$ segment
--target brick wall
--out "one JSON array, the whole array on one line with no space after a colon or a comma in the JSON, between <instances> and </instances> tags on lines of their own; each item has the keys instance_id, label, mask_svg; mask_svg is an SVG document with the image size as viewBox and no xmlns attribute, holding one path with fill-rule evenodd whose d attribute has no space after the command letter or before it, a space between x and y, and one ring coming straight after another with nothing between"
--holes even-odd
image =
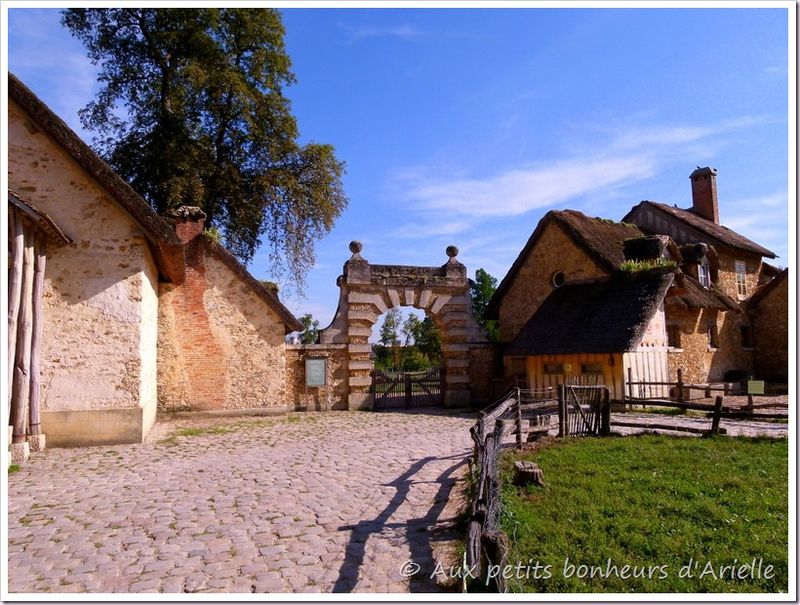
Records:
<instances>
[{"instance_id":1,"label":"brick wall","mask_svg":"<svg viewBox=\"0 0 800 605\"><path fill-rule=\"evenodd\" d=\"M270 306L224 263L215 256L201 235L187 244L187 273L185 282L181 285L161 284L159 314L158 365L159 409L164 411L282 407L286 406L284 324Z\"/></svg>"}]
</instances>

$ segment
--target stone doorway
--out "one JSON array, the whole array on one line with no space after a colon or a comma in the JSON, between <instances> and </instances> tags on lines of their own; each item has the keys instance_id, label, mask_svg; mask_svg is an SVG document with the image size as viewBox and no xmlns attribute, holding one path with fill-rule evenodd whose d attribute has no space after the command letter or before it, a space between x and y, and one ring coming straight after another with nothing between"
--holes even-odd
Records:
<instances>
[{"instance_id":1,"label":"stone doorway","mask_svg":"<svg viewBox=\"0 0 800 605\"><path fill-rule=\"evenodd\" d=\"M350 244L351 258L344 264L343 273L337 280L340 296L337 310L331 325L320 331L319 344L324 345L346 345L347 409L373 409L374 399L371 390L373 365L370 359L371 347L369 340L373 326L380 315L393 307L410 306L422 310L432 318L441 335L442 348L444 404L448 407L464 407L488 388L488 368L493 357L493 348L474 316L468 292L469 283L465 266L457 260L458 250L454 245L445 249L449 260L442 266L373 265L361 256L362 244L354 240Z\"/></svg>"}]
</instances>

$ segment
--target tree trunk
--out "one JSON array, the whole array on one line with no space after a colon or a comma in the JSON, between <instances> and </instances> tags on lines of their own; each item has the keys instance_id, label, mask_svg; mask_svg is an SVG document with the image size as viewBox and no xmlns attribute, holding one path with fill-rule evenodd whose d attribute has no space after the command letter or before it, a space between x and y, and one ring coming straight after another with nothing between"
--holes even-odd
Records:
<instances>
[{"instance_id":1,"label":"tree trunk","mask_svg":"<svg viewBox=\"0 0 800 605\"><path fill-rule=\"evenodd\" d=\"M30 358L29 432L32 436L41 434L40 417L40 353L43 324L43 297L46 260L46 238L40 234L36 236L34 249L35 255L34 274L32 294L32 332Z\"/></svg>"},{"instance_id":2,"label":"tree trunk","mask_svg":"<svg viewBox=\"0 0 800 605\"><path fill-rule=\"evenodd\" d=\"M9 272L8 309L8 366L9 370L8 385L12 385L13 379L17 327L23 270L24 239L22 221L16 210L12 209L8 223L11 248ZM11 397L12 389L9 387L9 402Z\"/></svg>"},{"instance_id":3,"label":"tree trunk","mask_svg":"<svg viewBox=\"0 0 800 605\"><path fill-rule=\"evenodd\" d=\"M13 443L26 442L27 406L29 391L30 359L32 328L32 300L34 257L32 229L28 228L24 230L25 244L23 259L23 275L21 291L21 301L17 327L17 334L12 387L11 410L13 429Z\"/></svg>"}]
</instances>

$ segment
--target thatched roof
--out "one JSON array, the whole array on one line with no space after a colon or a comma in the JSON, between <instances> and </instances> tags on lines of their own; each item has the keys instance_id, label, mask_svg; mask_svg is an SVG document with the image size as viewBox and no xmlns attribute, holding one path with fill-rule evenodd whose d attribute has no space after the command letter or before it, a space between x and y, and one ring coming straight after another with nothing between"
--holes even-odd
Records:
<instances>
[{"instance_id":1,"label":"thatched roof","mask_svg":"<svg viewBox=\"0 0 800 605\"><path fill-rule=\"evenodd\" d=\"M185 274L185 260L183 254L183 246L170 225L162 218L101 158L60 118L13 74L8 73L8 97L19 105L33 121L36 127L46 134L69 154L78 165L97 181L142 230L151 245L160 274L163 278L179 283L183 281Z\"/></svg>"},{"instance_id":2,"label":"thatched roof","mask_svg":"<svg viewBox=\"0 0 800 605\"><path fill-rule=\"evenodd\" d=\"M277 295L277 286L273 284L274 288L268 287L249 273L245 267L223 246L217 243L205 235L201 235L198 239L202 239L203 244L210 253L224 264L278 315L285 325L285 334L304 329L302 325L288 309L280 301Z\"/></svg>"},{"instance_id":3,"label":"thatched roof","mask_svg":"<svg viewBox=\"0 0 800 605\"><path fill-rule=\"evenodd\" d=\"M544 231L550 224L556 224L597 263L612 273L626 260L623 247L625 240L644 236L643 232L634 225L612 221L607 219L589 217L578 211L572 210L549 211L540 221L523 249L498 287L486 310L486 318L497 319L501 300L511 286L517 274Z\"/></svg>"},{"instance_id":4,"label":"thatched roof","mask_svg":"<svg viewBox=\"0 0 800 605\"><path fill-rule=\"evenodd\" d=\"M665 301L667 306L685 309L715 309L723 311L741 311L739 305L732 299L715 287L705 288L693 277L681 272L676 272L676 277L674 283L667 293Z\"/></svg>"},{"instance_id":5,"label":"thatched roof","mask_svg":"<svg viewBox=\"0 0 800 605\"><path fill-rule=\"evenodd\" d=\"M611 277L592 281L567 283L552 292L505 350L504 354L517 356L584 353L620 353L635 348L641 340L647 326L657 310L673 280L673 271L660 269L633 273L618 273Z\"/></svg>"},{"instance_id":6,"label":"thatched roof","mask_svg":"<svg viewBox=\"0 0 800 605\"><path fill-rule=\"evenodd\" d=\"M45 213L37 208L14 192L8 190L8 201L9 205L19 211L29 220L54 243L58 246L66 245L72 243L71 238L65 234L57 224Z\"/></svg>"},{"instance_id":7,"label":"thatched roof","mask_svg":"<svg viewBox=\"0 0 800 605\"><path fill-rule=\"evenodd\" d=\"M682 209L662 203L644 200L630 211L622 221L628 220L631 214L640 206L648 206L668 216L678 220L696 230L701 232L710 239L712 243L717 243L728 247L753 253L770 258L776 258L776 254L728 228L713 222L695 213L690 209Z\"/></svg>"}]
</instances>

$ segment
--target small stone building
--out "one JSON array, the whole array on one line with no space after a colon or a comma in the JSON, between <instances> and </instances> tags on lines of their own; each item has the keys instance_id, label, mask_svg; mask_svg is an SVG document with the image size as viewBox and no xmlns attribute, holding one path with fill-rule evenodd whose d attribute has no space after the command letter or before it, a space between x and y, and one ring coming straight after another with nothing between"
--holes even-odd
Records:
<instances>
[{"instance_id":1,"label":"small stone building","mask_svg":"<svg viewBox=\"0 0 800 605\"><path fill-rule=\"evenodd\" d=\"M41 430L50 446L142 442L155 420L157 409L166 410L281 406L285 395L285 334L301 327L291 313L228 252L202 234L202 218L188 210L171 222L161 217L25 85L9 73L8 125L9 159L9 259L32 257L38 232L47 239L46 262L41 290L42 334L37 343L39 390L33 398L24 384L18 390L20 429L14 429L14 441L21 443ZM17 302L9 300L9 327L23 324L24 302L32 294L33 266L30 278L23 276ZM33 348L31 336L21 340L19 346ZM32 413L40 413L40 423L31 421ZM18 356L23 363L32 358L29 354Z\"/></svg>"},{"instance_id":2,"label":"small stone building","mask_svg":"<svg viewBox=\"0 0 800 605\"><path fill-rule=\"evenodd\" d=\"M619 367L627 380L656 382L675 381L680 368L687 383L736 382L755 374L754 358L757 327L745 307L758 284L764 257L775 258L771 251L720 225L716 192L716 170L705 168L692 172L693 205L688 211L646 200L632 209L621 222L589 217L573 210L547 212L498 288L486 311L489 317L499 321L501 340L505 344L504 371L507 380L532 386L551 384L554 380L575 381L593 380L590 374L602 375L618 391ZM650 338L642 343L633 339L612 350L600 350L601 334L594 330L594 324L577 322L581 315L602 317L618 308L627 308L633 326L641 330L648 306L636 294L620 287L618 301L608 297L609 285L622 275L659 267L671 268L672 282L663 292L659 320L646 327ZM607 358L572 360L547 358L546 355L596 355L602 352ZM548 326L558 326L563 344L556 333L534 344ZM654 387L635 395L661 396L659 389ZM568 301L581 302L582 312L568 306ZM560 314L561 305L572 310L573 315ZM585 333L577 334L575 325L584 325ZM622 355L620 367L614 355Z\"/></svg>"}]
</instances>

